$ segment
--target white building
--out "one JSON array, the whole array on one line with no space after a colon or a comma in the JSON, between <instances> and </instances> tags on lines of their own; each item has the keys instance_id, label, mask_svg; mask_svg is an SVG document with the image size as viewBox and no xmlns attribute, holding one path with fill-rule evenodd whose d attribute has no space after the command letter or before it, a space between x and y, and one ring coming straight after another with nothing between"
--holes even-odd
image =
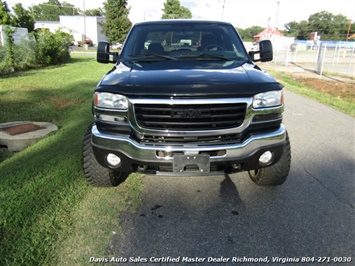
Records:
<instances>
[{"instance_id":1,"label":"white building","mask_svg":"<svg viewBox=\"0 0 355 266\"><path fill-rule=\"evenodd\" d=\"M35 29L40 28L48 29L49 31L53 33L57 30L60 29L60 22L56 21L36 21L34 27L35 25Z\"/></svg>"},{"instance_id":2,"label":"white building","mask_svg":"<svg viewBox=\"0 0 355 266\"><path fill-rule=\"evenodd\" d=\"M99 41L107 41L107 37L102 33L102 28L101 23L107 22L105 17L91 16L59 16L59 22L47 21L35 21L35 28L46 28L53 32L60 29L73 35L75 41L84 41L85 37L90 38L94 45L98 44Z\"/></svg>"}]
</instances>

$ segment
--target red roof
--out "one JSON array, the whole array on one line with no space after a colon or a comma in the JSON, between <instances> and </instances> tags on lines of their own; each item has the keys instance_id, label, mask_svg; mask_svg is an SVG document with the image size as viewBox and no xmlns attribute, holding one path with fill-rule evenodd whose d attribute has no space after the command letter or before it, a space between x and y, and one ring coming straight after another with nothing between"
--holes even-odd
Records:
<instances>
[{"instance_id":1,"label":"red roof","mask_svg":"<svg viewBox=\"0 0 355 266\"><path fill-rule=\"evenodd\" d=\"M257 41L257 40L261 40L269 38L273 36L278 36L282 37L284 36L278 29L270 27L268 27L258 34L254 36L254 40Z\"/></svg>"}]
</instances>

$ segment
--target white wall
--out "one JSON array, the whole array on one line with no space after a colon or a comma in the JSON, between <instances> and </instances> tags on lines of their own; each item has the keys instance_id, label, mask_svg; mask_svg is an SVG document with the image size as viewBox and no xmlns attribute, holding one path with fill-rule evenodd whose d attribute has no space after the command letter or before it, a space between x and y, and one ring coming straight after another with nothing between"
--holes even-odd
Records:
<instances>
[{"instance_id":1,"label":"white wall","mask_svg":"<svg viewBox=\"0 0 355 266\"><path fill-rule=\"evenodd\" d=\"M102 23L106 22L106 18L100 17L98 17L97 20L97 40L96 44L100 41L108 41L107 36L102 33L102 26L99 24Z\"/></svg>"},{"instance_id":2,"label":"white wall","mask_svg":"<svg viewBox=\"0 0 355 266\"><path fill-rule=\"evenodd\" d=\"M15 27L9 27L12 29L16 29L16 30L13 35L14 42L17 44L19 44L22 39L28 39L28 30L27 28ZM6 43L6 36L5 32L6 26L4 26L0 25L0 43L1 45L5 45Z\"/></svg>"},{"instance_id":3,"label":"white wall","mask_svg":"<svg viewBox=\"0 0 355 266\"><path fill-rule=\"evenodd\" d=\"M86 36L91 39L95 46L100 41L106 41L107 37L101 33L102 29L99 23L106 22L106 17L88 16L60 16L60 22L43 21L39 21L35 22L35 28L45 28L49 29L53 33L59 29L72 35L73 35L75 41L83 41L86 31Z\"/></svg>"},{"instance_id":4,"label":"white wall","mask_svg":"<svg viewBox=\"0 0 355 266\"><path fill-rule=\"evenodd\" d=\"M70 31L73 36L75 41L82 41L86 31L86 37L90 38L96 46L100 40L107 40L107 37L101 33L102 28L99 24L100 22L104 22L107 20L103 17L89 16L60 16L60 21L61 27Z\"/></svg>"},{"instance_id":5,"label":"white wall","mask_svg":"<svg viewBox=\"0 0 355 266\"><path fill-rule=\"evenodd\" d=\"M46 21L36 21L34 27L35 25L35 29L40 28L48 29L49 31L53 33L59 29L60 29L60 22Z\"/></svg>"}]
</instances>

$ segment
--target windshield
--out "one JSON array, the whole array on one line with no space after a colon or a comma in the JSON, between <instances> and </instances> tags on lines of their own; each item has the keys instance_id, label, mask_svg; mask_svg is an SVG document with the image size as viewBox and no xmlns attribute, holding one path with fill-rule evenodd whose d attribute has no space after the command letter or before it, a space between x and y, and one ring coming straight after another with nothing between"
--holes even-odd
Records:
<instances>
[{"instance_id":1,"label":"windshield","mask_svg":"<svg viewBox=\"0 0 355 266\"><path fill-rule=\"evenodd\" d=\"M147 62L167 60L233 60L244 61L249 59L239 36L233 26L227 23L192 21L167 21L163 23L161 22L142 23L133 27L127 38L126 42L121 54L121 61L132 62Z\"/></svg>"}]
</instances>

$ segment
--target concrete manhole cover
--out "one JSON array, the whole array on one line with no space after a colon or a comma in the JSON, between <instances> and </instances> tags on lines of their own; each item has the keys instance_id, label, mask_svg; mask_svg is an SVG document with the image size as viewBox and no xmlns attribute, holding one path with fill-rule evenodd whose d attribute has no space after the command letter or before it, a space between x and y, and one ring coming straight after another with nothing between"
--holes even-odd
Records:
<instances>
[{"instance_id":1,"label":"concrete manhole cover","mask_svg":"<svg viewBox=\"0 0 355 266\"><path fill-rule=\"evenodd\" d=\"M27 124L23 124L11 126L0 128L0 131L2 131L10 135L17 135L27 133L33 131L39 130L41 129L45 129L45 127L42 127L32 123L25 123Z\"/></svg>"},{"instance_id":2,"label":"concrete manhole cover","mask_svg":"<svg viewBox=\"0 0 355 266\"><path fill-rule=\"evenodd\" d=\"M0 124L0 146L6 146L10 152L16 151L20 151L33 144L37 141L45 136L50 133L58 130L57 126L53 124L45 122L26 122L18 121L16 122L12 122Z\"/></svg>"}]
</instances>

